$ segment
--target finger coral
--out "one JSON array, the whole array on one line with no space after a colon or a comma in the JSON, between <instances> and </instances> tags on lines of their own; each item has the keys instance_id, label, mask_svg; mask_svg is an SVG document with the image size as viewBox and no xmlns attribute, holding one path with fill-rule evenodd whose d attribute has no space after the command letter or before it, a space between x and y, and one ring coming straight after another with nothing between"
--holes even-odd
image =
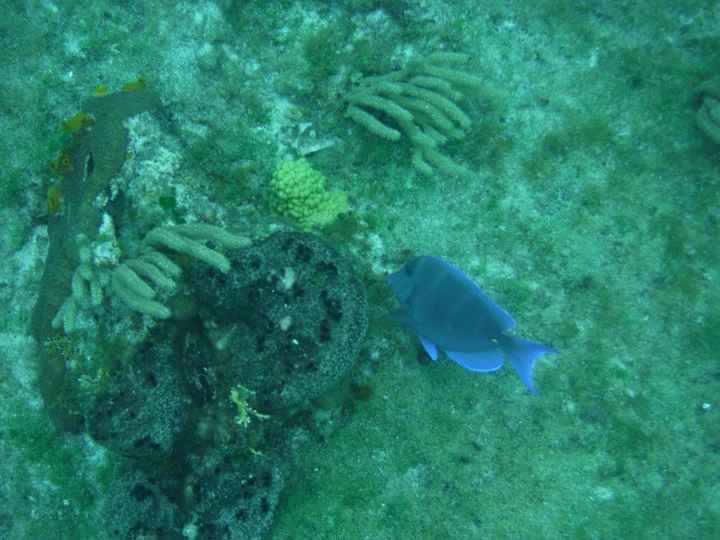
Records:
<instances>
[{"instance_id":1,"label":"finger coral","mask_svg":"<svg viewBox=\"0 0 720 540\"><path fill-rule=\"evenodd\" d=\"M412 163L423 174L432 175L435 168L444 173L454 176L466 177L473 173L439 151L440 147L450 140L463 138L471 125L471 120L457 104L467 90L481 88L482 80L458 68L469 60L469 55L451 52L440 52L410 63L402 70L381 76L367 77L361 79L357 88L345 97L348 104L346 115L372 133L384 139L395 141L400 140L404 134L413 147Z\"/></svg>"},{"instance_id":2,"label":"finger coral","mask_svg":"<svg viewBox=\"0 0 720 540\"><path fill-rule=\"evenodd\" d=\"M147 234L144 240L144 254L139 258L126 260L113 270L111 286L114 294L133 310L158 319L164 319L171 316L171 309L155 299L158 290L175 291L175 279L181 275L181 268L160 252L158 248L186 255L212 266L225 273L230 269L230 262L219 250L205 246L205 242L211 241L218 246L233 249L249 245L249 239L232 234L220 227L200 223L156 227Z\"/></svg>"}]
</instances>

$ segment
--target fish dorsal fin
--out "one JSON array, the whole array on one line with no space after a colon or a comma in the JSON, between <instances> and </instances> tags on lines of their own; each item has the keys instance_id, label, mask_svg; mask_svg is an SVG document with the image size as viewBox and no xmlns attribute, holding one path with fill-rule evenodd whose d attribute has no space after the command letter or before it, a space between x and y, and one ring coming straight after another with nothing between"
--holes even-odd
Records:
<instances>
[{"instance_id":1,"label":"fish dorsal fin","mask_svg":"<svg viewBox=\"0 0 720 540\"><path fill-rule=\"evenodd\" d=\"M455 277L468 286L479 300L483 303L488 311L497 322L503 332L515 326L515 322L511 315L506 310L500 306L481 289L479 285L468 276L460 269L448 262L441 259L444 264L448 267Z\"/></svg>"}]
</instances>

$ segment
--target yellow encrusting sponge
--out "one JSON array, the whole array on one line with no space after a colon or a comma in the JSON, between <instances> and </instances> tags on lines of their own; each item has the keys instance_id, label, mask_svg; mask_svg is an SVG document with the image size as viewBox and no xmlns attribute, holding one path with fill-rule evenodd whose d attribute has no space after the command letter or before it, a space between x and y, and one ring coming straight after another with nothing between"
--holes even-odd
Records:
<instances>
[{"instance_id":1,"label":"yellow encrusting sponge","mask_svg":"<svg viewBox=\"0 0 720 540\"><path fill-rule=\"evenodd\" d=\"M326 177L315 169L311 165L306 159L282 161L276 169L271 180L272 196L272 204L274 211L283 216L294 220L303 229L310 229L314 227L321 227L334 222L339 215L349 210L346 192L338 191L328 191L326 187Z\"/></svg>"}]
</instances>

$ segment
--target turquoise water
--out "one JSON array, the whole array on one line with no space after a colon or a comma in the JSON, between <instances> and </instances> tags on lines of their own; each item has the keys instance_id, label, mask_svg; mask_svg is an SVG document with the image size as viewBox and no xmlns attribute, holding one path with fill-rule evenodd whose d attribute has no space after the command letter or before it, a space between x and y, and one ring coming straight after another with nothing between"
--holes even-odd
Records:
<instances>
[{"instance_id":1,"label":"turquoise water","mask_svg":"<svg viewBox=\"0 0 720 540\"><path fill-rule=\"evenodd\" d=\"M0 539L200 538L343 539L506 538L511 539L720 538L720 316L718 224L720 213L720 8L717 2L472 2L351 0L338 2L139 2L133 3L5 2L0 27L2 79L0 221L0 456ZM530 395L509 366L491 374L472 373L445 359L431 364L413 334L386 318L396 305L384 277L421 253L443 257L464 270L517 320L517 335L550 344L561 352L541 358L534 371L538 396ZM412 114L409 126L388 104L369 106L367 96L382 97ZM117 275L133 266L151 293ZM279 171L289 161L301 172L282 184ZM149 274L135 263L150 254L159 273ZM451 105L415 91L432 85ZM352 117L355 104L383 127ZM416 128L435 142L413 139ZM446 82L417 81L423 74ZM276 239L293 238L292 250Z\"/></svg>"}]
</instances>

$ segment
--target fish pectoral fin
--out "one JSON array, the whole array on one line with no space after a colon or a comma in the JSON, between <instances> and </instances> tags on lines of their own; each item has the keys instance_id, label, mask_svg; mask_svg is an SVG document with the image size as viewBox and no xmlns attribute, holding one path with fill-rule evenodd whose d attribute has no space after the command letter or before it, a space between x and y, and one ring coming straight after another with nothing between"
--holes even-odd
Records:
<instances>
[{"instance_id":1,"label":"fish pectoral fin","mask_svg":"<svg viewBox=\"0 0 720 540\"><path fill-rule=\"evenodd\" d=\"M438 351L436 345L422 336L419 336L422 345L424 349L432 361L437 361L438 355Z\"/></svg>"},{"instance_id":2,"label":"fish pectoral fin","mask_svg":"<svg viewBox=\"0 0 720 540\"><path fill-rule=\"evenodd\" d=\"M469 353L465 352L446 351L448 357L463 367L469 370L479 372L491 372L499 369L503 364L503 357L502 352L498 349L491 349L483 351Z\"/></svg>"}]
</instances>

